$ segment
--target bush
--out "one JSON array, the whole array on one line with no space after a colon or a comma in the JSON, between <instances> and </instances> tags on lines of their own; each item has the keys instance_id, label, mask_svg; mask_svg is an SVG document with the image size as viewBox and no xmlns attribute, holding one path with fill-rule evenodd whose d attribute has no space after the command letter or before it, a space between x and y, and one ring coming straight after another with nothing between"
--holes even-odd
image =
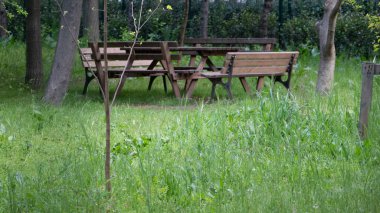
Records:
<instances>
[{"instance_id":1,"label":"bush","mask_svg":"<svg viewBox=\"0 0 380 213\"><path fill-rule=\"evenodd\" d=\"M314 18L297 17L289 20L284 23L283 30L283 37L285 41L286 46L289 47L300 48L301 46L305 46L307 43L307 46L314 47L318 45L318 36L315 24L318 21Z\"/></svg>"},{"instance_id":2,"label":"bush","mask_svg":"<svg viewBox=\"0 0 380 213\"><path fill-rule=\"evenodd\" d=\"M352 56L363 56L368 57L373 54L373 47L372 43L376 38L373 32L368 28L369 24L368 17L362 15L358 13L349 13L338 17L336 29L336 35L335 42L336 48L338 52L344 52Z\"/></svg>"}]
</instances>

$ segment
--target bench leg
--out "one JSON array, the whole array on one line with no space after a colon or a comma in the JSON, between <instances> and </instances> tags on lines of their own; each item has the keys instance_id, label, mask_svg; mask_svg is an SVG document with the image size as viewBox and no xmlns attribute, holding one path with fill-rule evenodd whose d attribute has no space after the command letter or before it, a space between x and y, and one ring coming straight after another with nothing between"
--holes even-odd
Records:
<instances>
[{"instance_id":1,"label":"bench leg","mask_svg":"<svg viewBox=\"0 0 380 213\"><path fill-rule=\"evenodd\" d=\"M163 81L163 83L165 94L167 94L167 88L166 77L164 74L162 77Z\"/></svg>"},{"instance_id":2,"label":"bench leg","mask_svg":"<svg viewBox=\"0 0 380 213\"><path fill-rule=\"evenodd\" d=\"M148 91L150 91L152 87L154 80L159 76L150 76L150 79L148 87ZM165 94L167 94L167 86L166 79L165 75L162 76L163 82L163 83Z\"/></svg>"},{"instance_id":3,"label":"bench leg","mask_svg":"<svg viewBox=\"0 0 380 213\"><path fill-rule=\"evenodd\" d=\"M274 82L279 82L284 85L285 88L289 90L290 90L290 78L288 75L288 79L286 81L282 80L282 76L276 76L274 80L276 81Z\"/></svg>"},{"instance_id":4,"label":"bench leg","mask_svg":"<svg viewBox=\"0 0 380 213\"><path fill-rule=\"evenodd\" d=\"M246 77L239 77L239 79L244 89L247 94L251 94L251 90L245 78Z\"/></svg>"},{"instance_id":5,"label":"bench leg","mask_svg":"<svg viewBox=\"0 0 380 213\"><path fill-rule=\"evenodd\" d=\"M212 85L211 98L212 100L216 98L215 95L216 97L215 93L215 89L217 84L217 82L214 78L213 80L209 79L212 81Z\"/></svg>"},{"instance_id":6,"label":"bench leg","mask_svg":"<svg viewBox=\"0 0 380 213\"><path fill-rule=\"evenodd\" d=\"M92 74L90 78L88 75L88 73L86 73L85 80L84 89L83 87L82 95L86 95L89 83L95 78Z\"/></svg>"},{"instance_id":7,"label":"bench leg","mask_svg":"<svg viewBox=\"0 0 380 213\"><path fill-rule=\"evenodd\" d=\"M150 76L150 79L148 87L148 91L150 91L152 87L152 85L154 81L157 77L158 76Z\"/></svg>"},{"instance_id":8,"label":"bench leg","mask_svg":"<svg viewBox=\"0 0 380 213\"><path fill-rule=\"evenodd\" d=\"M219 84L220 84L226 89L227 93L229 99L232 99L233 98L231 90L231 86L230 83L223 83L222 79L218 78L216 79L209 79L212 83L211 99L215 99L216 97L215 93L216 85Z\"/></svg>"}]
</instances>

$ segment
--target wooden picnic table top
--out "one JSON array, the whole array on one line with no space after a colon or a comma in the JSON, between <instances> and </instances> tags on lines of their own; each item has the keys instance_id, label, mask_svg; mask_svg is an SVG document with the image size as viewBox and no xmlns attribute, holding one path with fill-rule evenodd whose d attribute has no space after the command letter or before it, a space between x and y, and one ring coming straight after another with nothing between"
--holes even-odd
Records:
<instances>
[{"instance_id":1,"label":"wooden picnic table top","mask_svg":"<svg viewBox=\"0 0 380 213\"><path fill-rule=\"evenodd\" d=\"M186 46L179 46L177 47L169 47L169 50L172 51L213 51L233 51L231 52L243 50L243 48L239 47L200 47L190 46L192 47ZM134 47L135 50L142 50L140 51L149 50L161 50L161 48L159 47ZM121 50L129 50L132 48L130 47L122 47Z\"/></svg>"}]
</instances>

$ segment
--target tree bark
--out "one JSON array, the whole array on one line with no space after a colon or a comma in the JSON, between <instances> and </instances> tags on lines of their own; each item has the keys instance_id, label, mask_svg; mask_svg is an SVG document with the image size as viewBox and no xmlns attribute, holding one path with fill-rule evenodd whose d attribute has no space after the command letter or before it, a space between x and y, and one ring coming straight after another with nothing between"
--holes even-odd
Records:
<instances>
[{"instance_id":1,"label":"tree bark","mask_svg":"<svg viewBox=\"0 0 380 213\"><path fill-rule=\"evenodd\" d=\"M0 39L5 38L7 35L7 16L6 11L5 4L4 0L0 0Z\"/></svg>"},{"instance_id":2,"label":"tree bark","mask_svg":"<svg viewBox=\"0 0 380 213\"><path fill-rule=\"evenodd\" d=\"M88 33L89 41L94 42L100 41L99 40L99 1L97 0L87 0L89 1L88 22Z\"/></svg>"},{"instance_id":3,"label":"tree bark","mask_svg":"<svg viewBox=\"0 0 380 213\"><path fill-rule=\"evenodd\" d=\"M260 37L268 37L268 18L269 14L272 9L272 0L265 0L264 3L263 11L261 15L259 30Z\"/></svg>"},{"instance_id":4,"label":"tree bark","mask_svg":"<svg viewBox=\"0 0 380 213\"><path fill-rule=\"evenodd\" d=\"M61 104L68 89L71 72L73 64L77 40L79 32L82 3L82 0L64 0L62 6L63 13L61 17L61 27L55 52L55 55L51 73L45 93L43 99L48 103L55 105Z\"/></svg>"},{"instance_id":5,"label":"tree bark","mask_svg":"<svg viewBox=\"0 0 380 213\"><path fill-rule=\"evenodd\" d=\"M90 12L89 1L91 0L83 0L82 7L82 16L80 32L79 36L82 37L82 36L86 36L88 35L89 17L89 10Z\"/></svg>"},{"instance_id":6,"label":"tree bark","mask_svg":"<svg viewBox=\"0 0 380 213\"><path fill-rule=\"evenodd\" d=\"M203 38L207 38L208 36L208 24L209 6L209 0L202 0L201 9L201 16L200 37Z\"/></svg>"},{"instance_id":7,"label":"tree bark","mask_svg":"<svg viewBox=\"0 0 380 213\"><path fill-rule=\"evenodd\" d=\"M293 13L292 4L292 0L288 0L287 4L288 2L288 18L291 19L293 18Z\"/></svg>"},{"instance_id":8,"label":"tree bark","mask_svg":"<svg viewBox=\"0 0 380 213\"><path fill-rule=\"evenodd\" d=\"M40 0L31 0L25 2L26 9L28 13L26 20L26 68L25 83L30 85L32 89L39 89L42 85L43 78L42 59L41 36L41 22L40 17L41 13Z\"/></svg>"},{"instance_id":9,"label":"tree bark","mask_svg":"<svg viewBox=\"0 0 380 213\"><path fill-rule=\"evenodd\" d=\"M189 8L189 4L190 0L184 0L183 18L183 21L180 30L179 37L178 41L180 46L182 46L184 45L184 41L186 32L187 22L188 24Z\"/></svg>"},{"instance_id":10,"label":"tree bark","mask_svg":"<svg viewBox=\"0 0 380 213\"><path fill-rule=\"evenodd\" d=\"M83 7L82 12L83 10L82 21L84 35L87 35L90 42L94 42L99 41L99 0L83 0Z\"/></svg>"},{"instance_id":11,"label":"tree bark","mask_svg":"<svg viewBox=\"0 0 380 213\"><path fill-rule=\"evenodd\" d=\"M283 31L284 15L284 9L283 0L279 0L279 8L278 12L279 10L278 27L278 37L280 48L284 49L285 47L284 41L283 38Z\"/></svg>"},{"instance_id":12,"label":"tree bark","mask_svg":"<svg viewBox=\"0 0 380 213\"><path fill-rule=\"evenodd\" d=\"M334 40L335 36L336 21L337 19L339 9L343 0L326 0L324 4L324 14L322 20L318 21L316 24L319 36L320 57L320 61L316 91L321 94L327 94L331 91L333 86L335 65L336 56Z\"/></svg>"}]
</instances>

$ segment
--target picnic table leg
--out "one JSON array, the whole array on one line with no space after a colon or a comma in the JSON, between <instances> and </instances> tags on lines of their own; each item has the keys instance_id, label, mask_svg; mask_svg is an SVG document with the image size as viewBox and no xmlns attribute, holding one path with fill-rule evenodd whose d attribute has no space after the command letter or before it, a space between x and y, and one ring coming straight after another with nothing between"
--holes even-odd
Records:
<instances>
[{"instance_id":1,"label":"picnic table leg","mask_svg":"<svg viewBox=\"0 0 380 213\"><path fill-rule=\"evenodd\" d=\"M174 94L176 97L176 98L180 99L181 98L179 86L177 80L175 80L171 79L171 83Z\"/></svg>"},{"instance_id":2,"label":"picnic table leg","mask_svg":"<svg viewBox=\"0 0 380 213\"><path fill-rule=\"evenodd\" d=\"M126 79L126 77L122 77L124 78L120 81L120 85L118 85L118 87L116 91L115 90L115 95L118 96L121 92L124 86Z\"/></svg>"},{"instance_id":3,"label":"picnic table leg","mask_svg":"<svg viewBox=\"0 0 380 213\"><path fill-rule=\"evenodd\" d=\"M265 79L263 78L265 77L261 76L259 78L258 76L257 84L256 88L257 92L261 92L262 88L263 88Z\"/></svg>"},{"instance_id":4,"label":"picnic table leg","mask_svg":"<svg viewBox=\"0 0 380 213\"><path fill-rule=\"evenodd\" d=\"M359 134L361 138L361 139L365 139L367 136L368 121L368 117L371 105L372 99L372 92L374 73L374 65L372 64L363 64L362 71L362 86L361 97L360 110L359 125L358 123L359 130Z\"/></svg>"},{"instance_id":5,"label":"picnic table leg","mask_svg":"<svg viewBox=\"0 0 380 213\"><path fill-rule=\"evenodd\" d=\"M245 78L246 77L239 77L239 79L244 89L247 94L251 94L251 90Z\"/></svg>"},{"instance_id":6,"label":"picnic table leg","mask_svg":"<svg viewBox=\"0 0 380 213\"><path fill-rule=\"evenodd\" d=\"M197 83L198 79L192 79L192 81L191 79L188 87L186 91L186 98L190 99L192 96L192 94L194 90Z\"/></svg>"}]
</instances>

